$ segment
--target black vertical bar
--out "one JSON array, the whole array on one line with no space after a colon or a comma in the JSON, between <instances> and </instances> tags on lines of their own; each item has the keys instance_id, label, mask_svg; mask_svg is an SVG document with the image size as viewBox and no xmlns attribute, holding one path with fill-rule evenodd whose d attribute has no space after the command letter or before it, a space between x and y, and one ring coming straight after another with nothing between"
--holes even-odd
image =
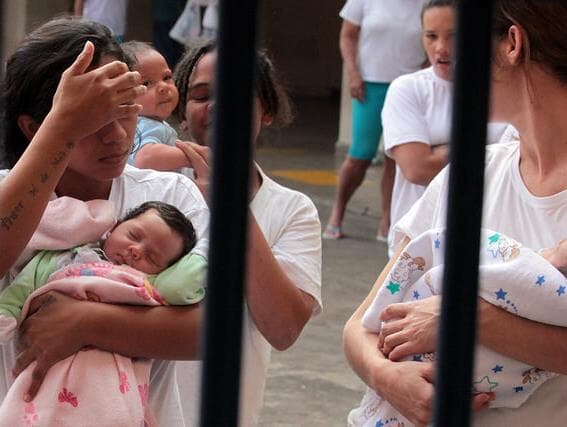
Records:
<instances>
[{"instance_id":1,"label":"black vertical bar","mask_svg":"<svg viewBox=\"0 0 567 427\"><path fill-rule=\"evenodd\" d=\"M209 267L205 319L204 356L200 426L237 426L238 413L243 301L245 267L248 185L251 162L252 89L254 68L257 6L254 0L246 1L222 0L220 6L216 86L215 90L216 102L214 115L213 152L213 163Z\"/></svg>"},{"instance_id":2,"label":"black vertical bar","mask_svg":"<svg viewBox=\"0 0 567 427\"><path fill-rule=\"evenodd\" d=\"M451 150L449 180L446 244L442 309L440 330L439 361L437 373L434 424L439 427L469 426L470 422L471 387L474 352L478 284L479 243L482 212L486 131L488 111L492 4L491 0L460 0L458 8L458 17L454 82L454 100L451 139Z\"/></svg>"},{"instance_id":3,"label":"black vertical bar","mask_svg":"<svg viewBox=\"0 0 567 427\"><path fill-rule=\"evenodd\" d=\"M5 0L0 0L0 81L4 82L5 58L4 46L6 35L6 25L5 21L6 17L5 4ZM6 137L3 116L4 118L4 103L3 96L0 96L0 169L9 167L6 161L5 146L5 141Z\"/></svg>"}]
</instances>

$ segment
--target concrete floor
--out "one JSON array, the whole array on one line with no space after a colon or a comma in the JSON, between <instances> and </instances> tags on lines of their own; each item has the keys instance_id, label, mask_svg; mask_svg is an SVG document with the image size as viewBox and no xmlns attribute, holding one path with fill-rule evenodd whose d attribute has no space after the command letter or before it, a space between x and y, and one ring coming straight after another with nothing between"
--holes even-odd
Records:
<instances>
[{"instance_id":1,"label":"concrete floor","mask_svg":"<svg viewBox=\"0 0 567 427\"><path fill-rule=\"evenodd\" d=\"M292 348L284 352L273 351L268 377L264 406L260 426L345 426L348 411L360 401L364 391L364 385L351 371L342 352L342 329L345 322L367 293L387 260L386 244L375 241L376 229L379 218L379 178L382 168L373 165L369 170L363 184L354 196L348 207L343 228L348 237L338 241L323 240L323 313L309 322L300 338ZM257 160L267 173L286 186L300 190L310 196L317 206L323 227L329 216L335 191L336 169L345 157L344 149L335 151L338 117L338 100L321 100L305 99L297 101L297 117L294 125L287 129L264 134L264 145L258 150Z\"/></svg>"}]
</instances>

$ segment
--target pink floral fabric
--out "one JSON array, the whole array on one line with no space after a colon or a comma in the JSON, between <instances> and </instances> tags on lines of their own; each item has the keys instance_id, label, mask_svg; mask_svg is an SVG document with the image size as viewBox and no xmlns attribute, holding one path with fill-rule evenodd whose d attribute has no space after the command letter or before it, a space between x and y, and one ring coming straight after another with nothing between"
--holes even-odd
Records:
<instances>
[{"instance_id":1,"label":"pink floral fabric","mask_svg":"<svg viewBox=\"0 0 567 427\"><path fill-rule=\"evenodd\" d=\"M0 426L71 426L90 425L119 427L142 426L156 426L147 404L149 391L148 387L151 361L144 359L134 359L96 349L89 348L79 352L59 362L50 369L38 394L32 402L24 402L23 397L29 386L35 362L17 377L0 408ZM22 318L26 317L30 300L50 290L57 290L78 299L100 302L156 306L166 304L157 291L149 284L144 274L127 266L117 266L104 261L70 265L52 274L48 282L29 297L22 311Z\"/></svg>"}]
</instances>

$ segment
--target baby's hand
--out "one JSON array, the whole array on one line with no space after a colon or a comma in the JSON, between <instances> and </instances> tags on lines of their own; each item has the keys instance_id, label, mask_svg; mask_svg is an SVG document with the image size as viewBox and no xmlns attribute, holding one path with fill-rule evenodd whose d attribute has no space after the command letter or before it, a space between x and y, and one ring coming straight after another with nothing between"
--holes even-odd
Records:
<instances>
[{"instance_id":1,"label":"baby's hand","mask_svg":"<svg viewBox=\"0 0 567 427\"><path fill-rule=\"evenodd\" d=\"M540 252L542 256L565 275L567 275L567 239L563 239L557 243L554 247L550 248L544 249Z\"/></svg>"}]
</instances>

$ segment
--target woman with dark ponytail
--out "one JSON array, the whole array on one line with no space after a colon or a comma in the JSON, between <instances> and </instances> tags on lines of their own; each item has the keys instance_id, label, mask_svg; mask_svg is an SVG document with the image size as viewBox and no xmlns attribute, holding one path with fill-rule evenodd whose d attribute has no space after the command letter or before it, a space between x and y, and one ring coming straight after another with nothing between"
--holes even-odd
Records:
<instances>
[{"instance_id":1,"label":"woman with dark ponytail","mask_svg":"<svg viewBox=\"0 0 567 427\"><path fill-rule=\"evenodd\" d=\"M500 230L531 247L549 247L564 237L567 221L567 41L564 32L564 24L567 20L567 3L563 0L496 0L494 4L491 120L511 123L519 132L519 141L497 144L487 147L483 227ZM362 316L391 268L391 262L377 280L373 289L345 326L344 337L345 353L353 369L368 385L415 425L425 425L431 422L431 407L434 395L433 367L429 362L396 362L405 357L435 350L439 311L439 297L431 297L416 302L390 305L382 313L380 319L387 322L378 336L363 330ZM559 375L542 384L524 404L517 408L490 409L490 398L485 394L471 396L474 409L488 408L474 414L474 426L564 426L567 415L565 400L567 393L567 329L534 322L511 314L480 299L479 303L478 340L480 344L506 356ZM446 168L432 181L422 197L398 223L395 231L399 245L395 260L410 240L429 229L445 226L445 207L448 172ZM558 298L564 297L564 290L557 289Z\"/></svg>"}]
</instances>

